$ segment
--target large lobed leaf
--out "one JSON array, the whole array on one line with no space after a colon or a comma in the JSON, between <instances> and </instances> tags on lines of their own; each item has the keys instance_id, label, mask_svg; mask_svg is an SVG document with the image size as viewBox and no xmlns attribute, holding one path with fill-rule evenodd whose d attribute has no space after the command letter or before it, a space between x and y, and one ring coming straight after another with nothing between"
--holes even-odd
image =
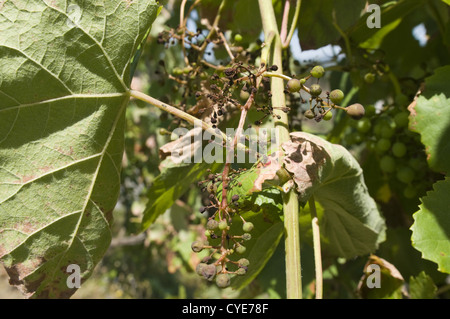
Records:
<instances>
[{"instance_id":1,"label":"large lobed leaf","mask_svg":"<svg viewBox=\"0 0 450 319\"><path fill-rule=\"evenodd\" d=\"M111 238L110 225L120 186L120 166L123 153L124 111L128 102L129 62L157 15L158 7L154 0L132 1L111 0L105 1L33 1L14 0L0 2L0 258L10 277L11 283L18 286L28 297L70 297L76 290L67 287L67 265L76 264L81 268L81 282L87 279L109 245Z\"/></svg>"},{"instance_id":2,"label":"large lobed leaf","mask_svg":"<svg viewBox=\"0 0 450 319\"><path fill-rule=\"evenodd\" d=\"M431 168L439 172L450 173L450 143L448 142L450 139L450 89L448 85L450 81L450 66L447 66L436 69L434 74L426 79L424 93L408 108L411 112L409 126L411 130L418 132L421 136L421 140L425 147L428 162Z\"/></svg>"},{"instance_id":3,"label":"large lobed leaf","mask_svg":"<svg viewBox=\"0 0 450 319\"><path fill-rule=\"evenodd\" d=\"M354 157L342 146L330 143L321 138L314 135L302 132L293 132L291 136L291 141L282 144L286 154L284 161L285 167L293 176L299 195L299 200L304 203L312 196L320 203L324 210L323 217L321 221L321 231L325 246L334 255L349 258L374 251L385 238L385 223L377 208L375 201L371 198L365 185L362 170Z\"/></svg>"},{"instance_id":4,"label":"large lobed leaf","mask_svg":"<svg viewBox=\"0 0 450 319\"><path fill-rule=\"evenodd\" d=\"M413 215L414 223L411 228L412 232L412 243L414 247L422 253L423 258L430 260L438 264L438 270L446 273L450 273L450 220L449 216L450 208L450 200L448 195L450 194L450 178L438 182L433 185L433 191L428 192L426 196L421 199L420 210Z\"/></svg>"}]
</instances>

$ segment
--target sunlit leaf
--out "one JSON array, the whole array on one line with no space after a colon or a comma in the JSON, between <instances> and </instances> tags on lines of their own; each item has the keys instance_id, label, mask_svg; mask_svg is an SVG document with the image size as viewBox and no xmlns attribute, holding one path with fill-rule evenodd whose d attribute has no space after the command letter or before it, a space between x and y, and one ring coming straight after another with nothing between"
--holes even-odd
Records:
<instances>
[{"instance_id":1,"label":"sunlit leaf","mask_svg":"<svg viewBox=\"0 0 450 319\"><path fill-rule=\"evenodd\" d=\"M422 203L420 206L420 210L413 215L414 219L414 223L411 228L413 232L412 237L412 243L414 247L422 253L422 257L438 264L438 270L442 272L450 273L450 220L449 216L450 200L448 194L450 194L450 179L448 177L443 181L439 181L433 185L433 191L428 192L426 196L421 199Z\"/></svg>"}]
</instances>

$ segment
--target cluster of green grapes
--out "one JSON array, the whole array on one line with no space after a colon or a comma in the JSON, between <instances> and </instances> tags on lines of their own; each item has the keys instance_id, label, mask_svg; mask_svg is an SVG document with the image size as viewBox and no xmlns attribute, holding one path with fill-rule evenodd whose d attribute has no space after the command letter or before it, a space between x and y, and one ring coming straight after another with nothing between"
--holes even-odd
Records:
<instances>
[{"instance_id":1,"label":"cluster of green grapes","mask_svg":"<svg viewBox=\"0 0 450 319\"><path fill-rule=\"evenodd\" d=\"M413 132L408 129L409 119L409 113L406 108L407 100L406 96L402 96L396 100L402 101L386 107L377 113L374 106L370 105L366 107L366 116L351 124L351 128L346 133L344 140L345 144L349 146L365 143L367 150L376 155L378 159L380 170L384 173L389 181L393 179L401 184L400 188L403 194L407 198L413 198L424 191L426 187L424 180L427 170L427 164L424 149L421 143L419 134Z\"/></svg>"},{"instance_id":2,"label":"cluster of green grapes","mask_svg":"<svg viewBox=\"0 0 450 319\"><path fill-rule=\"evenodd\" d=\"M286 85L285 92L287 94L292 94L303 90L310 94L309 105L310 105L309 109L304 112L304 116L309 119L313 119L319 123L321 120L330 121L333 115L331 111L334 109L342 109L351 117L355 119L359 119L363 117L365 113L364 107L358 103L353 104L347 107L342 107L338 105L344 100L344 94L340 89L335 89L330 92L326 92L326 96L321 96L322 92L322 88L319 83L314 83L307 87L306 83L308 79L313 78L318 80L323 77L325 71L323 67L319 65L312 67L309 75L304 78L299 79L293 78L288 81Z\"/></svg>"}]
</instances>

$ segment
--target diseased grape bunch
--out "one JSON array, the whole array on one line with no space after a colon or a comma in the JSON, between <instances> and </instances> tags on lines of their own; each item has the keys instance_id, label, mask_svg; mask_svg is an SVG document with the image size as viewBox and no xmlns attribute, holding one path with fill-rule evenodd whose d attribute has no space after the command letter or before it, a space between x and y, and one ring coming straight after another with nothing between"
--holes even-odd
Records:
<instances>
[{"instance_id":1,"label":"diseased grape bunch","mask_svg":"<svg viewBox=\"0 0 450 319\"><path fill-rule=\"evenodd\" d=\"M256 59L266 44L246 48L241 45L239 34L234 35L234 39L228 39L218 30L210 37L205 37L201 30L193 33L184 28L162 32L158 38L158 42L167 46L181 45L185 53L184 66L174 66L170 72L169 78L177 83L177 94L182 91L183 103L177 105L175 100L171 103L211 125L211 129L223 129L229 126L230 120L234 117L244 118L237 131L254 126L259 127L269 120L278 120L282 117L275 110L287 113L294 109L301 110L300 103L305 102L299 92L309 93L309 109L304 113L304 117L318 122L332 120L332 110L344 110L351 118L361 118L365 112L364 108L360 103L341 108L340 104L344 98L344 93L338 89L323 93L318 81L325 75L325 69L319 65L314 66L308 75L300 79L281 74L277 65L269 65ZM232 277L245 275L251 265L249 259L242 257L249 255L245 244L252 239L253 223L244 219L243 214L248 211L258 213L261 209L240 196L240 183L232 182L245 171L248 163L236 168L227 162L222 173L209 172L205 179L197 184L205 195L204 204L198 211L207 216L203 237L193 242L191 248L195 253L208 252L198 265L196 271L199 275L209 281L215 281L218 287L224 288L230 286ZM270 83L272 77L282 78L286 82L284 93L290 96L287 105L272 105ZM210 64L203 57L212 51L206 51L206 45L212 43L215 50L225 48L230 58L218 65ZM180 126L179 120L175 119L171 127ZM257 160L262 160L261 154L256 154ZM165 69L165 63L161 61L159 65ZM233 187L233 195L228 195ZM232 147L237 146L236 140Z\"/></svg>"}]
</instances>

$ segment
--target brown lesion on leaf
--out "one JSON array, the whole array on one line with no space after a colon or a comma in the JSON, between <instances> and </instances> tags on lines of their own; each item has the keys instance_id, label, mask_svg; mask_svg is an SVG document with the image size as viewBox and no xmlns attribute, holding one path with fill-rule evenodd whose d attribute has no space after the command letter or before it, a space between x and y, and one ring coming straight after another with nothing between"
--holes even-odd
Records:
<instances>
[{"instance_id":1,"label":"brown lesion on leaf","mask_svg":"<svg viewBox=\"0 0 450 319\"><path fill-rule=\"evenodd\" d=\"M0 258L2 258L8 251L5 247L4 245L0 244Z\"/></svg>"},{"instance_id":2,"label":"brown lesion on leaf","mask_svg":"<svg viewBox=\"0 0 450 319\"><path fill-rule=\"evenodd\" d=\"M28 220L26 219L18 223L16 223L12 228L17 230L21 232L26 234L30 234L34 232L37 228Z\"/></svg>"},{"instance_id":3,"label":"brown lesion on leaf","mask_svg":"<svg viewBox=\"0 0 450 319\"><path fill-rule=\"evenodd\" d=\"M125 0L123 1L127 3L126 9L127 8L129 8L134 2L134 0Z\"/></svg>"},{"instance_id":4,"label":"brown lesion on leaf","mask_svg":"<svg viewBox=\"0 0 450 319\"><path fill-rule=\"evenodd\" d=\"M20 183L23 184L24 184L30 181L31 180L35 179L38 176L34 175L24 175L26 176L22 176Z\"/></svg>"},{"instance_id":5,"label":"brown lesion on leaf","mask_svg":"<svg viewBox=\"0 0 450 319\"><path fill-rule=\"evenodd\" d=\"M325 149L312 141L308 140L300 134L302 132L296 132L297 134L291 133L291 141L282 144L282 146L286 153L286 157L284 159L284 163L286 170L293 174L293 179L297 186L297 189L300 195L304 195L308 189L314 186L319 180L319 173L320 169L325 163L327 156Z\"/></svg>"},{"instance_id":6,"label":"brown lesion on leaf","mask_svg":"<svg viewBox=\"0 0 450 319\"><path fill-rule=\"evenodd\" d=\"M254 183L252 191L261 191L263 183L267 180L274 180L277 176L277 171L281 169L281 159L283 155L281 151L278 151L273 153L269 156L265 162L260 162L257 167L257 169L259 172L258 176Z\"/></svg>"},{"instance_id":7,"label":"brown lesion on leaf","mask_svg":"<svg viewBox=\"0 0 450 319\"><path fill-rule=\"evenodd\" d=\"M46 261L44 257L38 257L30 263L30 266L27 266L23 263L19 263L15 264L10 267L5 267L6 272L7 272L10 279L9 282L12 285L17 287L27 298L31 297L45 279L46 275L43 273L36 279L33 281L29 281L26 277L38 268L42 264Z\"/></svg>"},{"instance_id":8,"label":"brown lesion on leaf","mask_svg":"<svg viewBox=\"0 0 450 319\"><path fill-rule=\"evenodd\" d=\"M73 153L74 155L74 150L72 146L70 146L68 151L63 149L61 146L60 146L55 149L55 150L61 154L69 157L72 158Z\"/></svg>"},{"instance_id":9,"label":"brown lesion on leaf","mask_svg":"<svg viewBox=\"0 0 450 319\"><path fill-rule=\"evenodd\" d=\"M113 219L113 210L110 210L104 213L104 215L106 220L110 225Z\"/></svg>"},{"instance_id":10,"label":"brown lesion on leaf","mask_svg":"<svg viewBox=\"0 0 450 319\"><path fill-rule=\"evenodd\" d=\"M411 118L410 124L409 126L411 130L415 130L415 126L416 122L415 119L417 115L416 109L415 109L417 102L417 100L424 90L425 88L425 83L422 83L419 88L413 100L409 105L407 108L410 113L410 120Z\"/></svg>"}]
</instances>

